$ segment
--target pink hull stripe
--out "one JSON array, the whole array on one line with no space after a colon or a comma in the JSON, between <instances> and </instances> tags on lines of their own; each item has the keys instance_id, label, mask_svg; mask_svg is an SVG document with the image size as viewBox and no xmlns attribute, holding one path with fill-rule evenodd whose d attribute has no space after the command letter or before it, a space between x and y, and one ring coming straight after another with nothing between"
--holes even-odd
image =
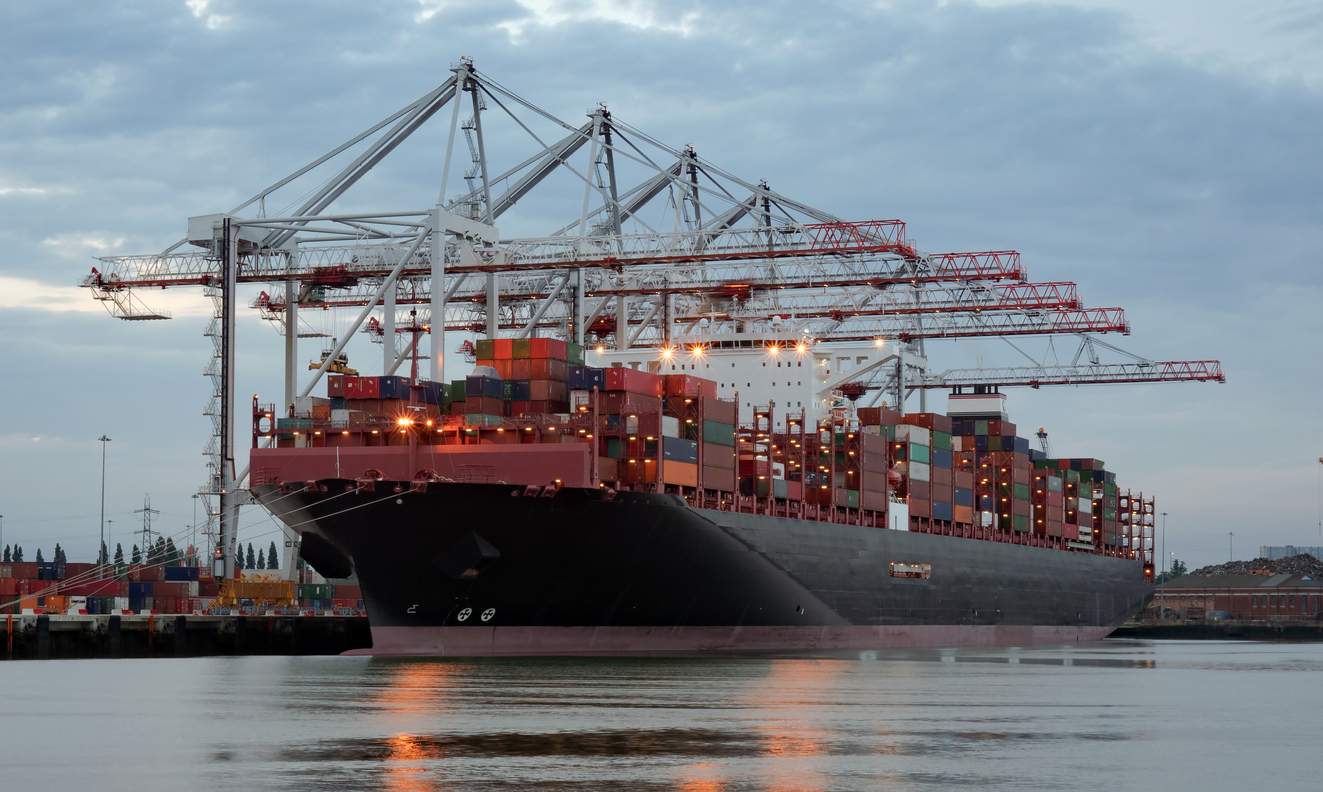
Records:
<instances>
[{"instance_id":1,"label":"pink hull stripe","mask_svg":"<svg viewBox=\"0 0 1323 792\"><path fill-rule=\"evenodd\" d=\"M1104 639L1115 628L1094 626L916 625L912 626L778 627L538 627L503 626L439 627L372 627L373 648L345 652L350 655L401 656L447 656L598 655L724 653L784 651L866 650L1070 644Z\"/></svg>"}]
</instances>

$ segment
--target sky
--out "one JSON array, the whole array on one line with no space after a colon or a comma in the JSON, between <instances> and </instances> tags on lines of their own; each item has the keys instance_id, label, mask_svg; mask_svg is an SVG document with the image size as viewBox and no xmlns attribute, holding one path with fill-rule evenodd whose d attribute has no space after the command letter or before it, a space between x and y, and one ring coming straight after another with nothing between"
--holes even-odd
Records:
<instances>
[{"instance_id":1,"label":"sky","mask_svg":"<svg viewBox=\"0 0 1323 792\"><path fill-rule=\"evenodd\" d=\"M1103 386L1010 391L1009 412L1023 431L1045 426L1057 455L1103 458L1124 485L1155 496L1166 516L1165 552L1193 566L1255 556L1260 545L1323 545L1323 413L1315 407L1321 387L1320 156L1323 127L1323 12L1308 2L1081 0L1053 2L772 2L749 7L699 2L381 0L372 4L210 0L84 3L49 1L0 9L0 285L0 542L50 554L58 540L73 561L93 559L99 528L102 436L106 435L105 508L112 540L128 547L149 494L159 530L187 532L205 467L209 301L185 289L143 296L151 306L174 312L167 322L118 322L77 285L101 256L156 252L179 240L191 215L223 211L441 83L462 54L499 82L568 121L602 101L622 120L673 145L694 144L710 162L845 219L902 218L923 251L1018 249L1033 281L1076 281L1087 306L1126 308L1133 333L1104 339L1148 360L1221 360L1228 383ZM363 184L360 205L383 209L422 207L435 201L445 130L424 136ZM254 314L240 318L239 393L281 397L281 337ZM1019 353L1000 340L930 343L934 369L1016 363ZM500 224L522 235L549 233L549 217L534 204ZM263 548L277 534L255 511L243 517L240 539ZM1048 342L1030 339L1015 344L1037 358ZM356 339L351 361L380 354ZM1058 338L1052 349L1069 358L1075 348ZM344 320L311 318L329 331Z\"/></svg>"}]
</instances>

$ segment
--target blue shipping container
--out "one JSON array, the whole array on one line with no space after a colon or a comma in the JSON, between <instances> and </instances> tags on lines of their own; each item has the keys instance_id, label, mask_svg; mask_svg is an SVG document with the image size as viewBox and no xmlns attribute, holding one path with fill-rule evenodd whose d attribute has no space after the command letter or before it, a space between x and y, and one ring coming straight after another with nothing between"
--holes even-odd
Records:
<instances>
[{"instance_id":1,"label":"blue shipping container","mask_svg":"<svg viewBox=\"0 0 1323 792\"><path fill-rule=\"evenodd\" d=\"M1014 448L1015 452L1023 454L1030 454L1030 442L1028 438L1016 437L1014 440Z\"/></svg>"},{"instance_id":2,"label":"blue shipping container","mask_svg":"<svg viewBox=\"0 0 1323 792\"><path fill-rule=\"evenodd\" d=\"M973 508L974 502L974 494L973 490L960 488L954 488L954 505L969 507Z\"/></svg>"},{"instance_id":3,"label":"blue shipping container","mask_svg":"<svg viewBox=\"0 0 1323 792\"><path fill-rule=\"evenodd\" d=\"M531 385L529 380L513 380L511 383L511 401L526 401L531 400Z\"/></svg>"},{"instance_id":4,"label":"blue shipping container","mask_svg":"<svg viewBox=\"0 0 1323 792\"><path fill-rule=\"evenodd\" d=\"M697 441L671 437L663 437L663 455L665 460L694 464L698 462L698 445Z\"/></svg>"},{"instance_id":5,"label":"blue shipping container","mask_svg":"<svg viewBox=\"0 0 1323 792\"><path fill-rule=\"evenodd\" d=\"M932 501L932 513L933 519L948 521L953 521L953 507L951 503Z\"/></svg>"},{"instance_id":6,"label":"blue shipping container","mask_svg":"<svg viewBox=\"0 0 1323 792\"><path fill-rule=\"evenodd\" d=\"M484 377L485 376L470 376L466 378L465 392L467 397L486 397L500 400L504 400L504 381L498 378Z\"/></svg>"},{"instance_id":7,"label":"blue shipping container","mask_svg":"<svg viewBox=\"0 0 1323 792\"><path fill-rule=\"evenodd\" d=\"M199 567L182 567L168 566L163 569L165 582L186 582L199 580Z\"/></svg>"},{"instance_id":8,"label":"blue shipping container","mask_svg":"<svg viewBox=\"0 0 1323 792\"><path fill-rule=\"evenodd\" d=\"M379 398L384 399L410 399L410 390L407 378L399 376L383 376L378 378L379 382Z\"/></svg>"},{"instance_id":9,"label":"blue shipping container","mask_svg":"<svg viewBox=\"0 0 1323 792\"><path fill-rule=\"evenodd\" d=\"M330 397L330 409L335 410L339 410L348 409L347 404L347 398L343 397Z\"/></svg>"},{"instance_id":10,"label":"blue shipping container","mask_svg":"<svg viewBox=\"0 0 1323 792\"><path fill-rule=\"evenodd\" d=\"M953 465L953 452L947 450L934 448L931 452L931 463L933 467L945 469L952 469Z\"/></svg>"},{"instance_id":11,"label":"blue shipping container","mask_svg":"<svg viewBox=\"0 0 1323 792\"><path fill-rule=\"evenodd\" d=\"M137 598L153 597L152 582L129 582L129 595L130 599Z\"/></svg>"},{"instance_id":12,"label":"blue shipping container","mask_svg":"<svg viewBox=\"0 0 1323 792\"><path fill-rule=\"evenodd\" d=\"M129 597L129 610L134 613L137 613L145 609L145 602L143 597Z\"/></svg>"},{"instance_id":13,"label":"blue shipping container","mask_svg":"<svg viewBox=\"0 0 1323 792\"><path fill-rule=\"evenodd\" d=\"M603 391L605 387L605 373L603 369L575 365L568 368L568 389L573 390L591 390L595 388Z\"/></svg>"}]
</instances>

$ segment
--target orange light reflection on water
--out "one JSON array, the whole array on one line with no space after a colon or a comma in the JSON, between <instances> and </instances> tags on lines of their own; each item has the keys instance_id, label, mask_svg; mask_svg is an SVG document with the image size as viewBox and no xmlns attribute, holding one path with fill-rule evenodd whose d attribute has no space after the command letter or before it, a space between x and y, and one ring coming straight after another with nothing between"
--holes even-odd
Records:
<instances>
[{"instance_id":1,"label":"orange light reflection on water","mask_svg":"<svg viewBox=\"0 0 1323 792\"><path fill-rule=\"evenodd\" d=\"M412 717L424 712L429 722L440 712L448 709L448 696L458 674L454 664L423 662L401 662L392 667L376 699L378 706L393 721L405 721L392 725L408 727ZM435 741L421 740L406 732L400 732L391 737L386 744L388 751L383 763L382 786L392 792L426 792L446 788L438 777L439 769L434 762L443 757Z\"/></svg>"}]
</instances>

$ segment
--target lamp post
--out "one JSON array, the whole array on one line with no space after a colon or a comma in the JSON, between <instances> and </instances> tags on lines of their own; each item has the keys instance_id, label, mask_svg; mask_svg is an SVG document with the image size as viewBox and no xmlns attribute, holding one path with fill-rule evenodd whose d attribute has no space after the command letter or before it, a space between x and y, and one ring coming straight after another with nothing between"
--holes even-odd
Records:
<instances>
[{"instance_id":1,"label":"lamp post","mask_svg":"<svg viewBox=\"0 0 1323 792\"><path fill-rule=\"evenodd\" d=\"M1234 532L1229 532L1229 563L1233 561L1234 557L1233 549L1234 545Z\"/></svg>"},{"instance_id":2,"label":"lamp post","mask_svg":"<svg viewBox=\"0 0 1323 792\"><path fill-rule=\"evenodd\" d=\"M191 497L193 501L193 518L192 527L190 535L190 546L194 551L194 557L197 558L196 546L196 512L199 495L198 493L193 493Z\"/></svg>"},{"instance_id":3,"label":"lamp post","mask_svg":"<svg viewBox=\"0 0 1323 792\"><path fill-rule=\"evenodd\" d=\"M1164 512L1160 514L1163 518L1162 523L1161 555L1162 561L1160 599L1160 609L1159 618L1165 618L1165 578L1167 557L1165 549L1165 526L1166 518L1168 513Z\"/></svg>"},{"instance_id":4,"label":"lamp post","mask_svg":"<svg viewBox=\"0 0 1323 792\"><path fill-rule=\"evenodd\" d=\"M97 439L102 442L103 448L101 492L100 525L101 548L105 548L105 523L104 510L105 488L106 453L106 443L112 440L104 434ZM100 549L98 552L98 579L104 579L105 558L101 554Z\"/></svg>"}]
</instances>

